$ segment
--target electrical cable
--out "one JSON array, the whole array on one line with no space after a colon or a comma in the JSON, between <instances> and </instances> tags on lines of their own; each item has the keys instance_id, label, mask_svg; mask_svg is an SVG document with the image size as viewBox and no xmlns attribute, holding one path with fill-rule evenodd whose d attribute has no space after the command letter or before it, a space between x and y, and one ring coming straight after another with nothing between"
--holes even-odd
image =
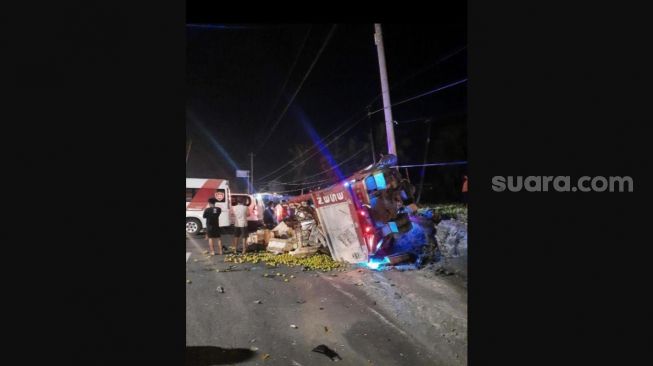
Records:
<instances>
[{"instance_id":1,"label":"electrical cable","mask_svg":"<svg viewBox=\"0 0 653 366\"><path fill-rule=\"evenodd\" d=\"M290 99L286 106L273 125L270 131L266 136L263 142L259 146L256 152L257 154L267 142L272 135L282 119L285 115L288 109L295 99L316 64L323 52L336 29L337 25L334 24L331 29L324 41L323 45L318 52L315 58L303 78L298 87Z\"/></svg>"}]
</instances>

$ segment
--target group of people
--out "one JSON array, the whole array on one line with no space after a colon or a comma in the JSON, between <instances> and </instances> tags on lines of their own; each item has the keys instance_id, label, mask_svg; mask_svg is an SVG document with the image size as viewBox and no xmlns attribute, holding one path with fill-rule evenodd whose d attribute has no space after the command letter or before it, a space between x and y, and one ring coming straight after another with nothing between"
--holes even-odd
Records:
<instances>
[{"instance_id":1,"label":"group of people","mask_svg":"<svg viewBox=\"0 0 653 366\"><path fill-rule=\"evenodd\" d=\"M209 243L210 255L215 256L214 243L215 238L218 242L218 254L222 256L223 252L221 237L221 231L219 223L219 218L222 213L220 208L216 206L217 200L213 197L208 200L209 206L204 212L203 216L206 220L206 232L205 236ZM247 219L248 209L242 197L236 197L237 203L233 208L235 219L234 237L232 244L234 253L237 253L238 242L242 240L242 253L245 254L247 250Z\"/></svg>"},{"instance_id":2,"label":"group of people","mask_svg":"<svg viewBox=\"0 0 653 366\"><path fill-rule=\"evenodd\" d=\"M299 206L299 204L295 203L290 203L284 200L279 203L275 203L274 201L269 201L266 203L266 207L264 211L264 215L263 219L265 228L270 229L270 230L277 226L280 222L285 220L285 219L294 217ZM310 205L310 200L307 202L303 202L302 205Z\"/></svg>"}]
</instances>

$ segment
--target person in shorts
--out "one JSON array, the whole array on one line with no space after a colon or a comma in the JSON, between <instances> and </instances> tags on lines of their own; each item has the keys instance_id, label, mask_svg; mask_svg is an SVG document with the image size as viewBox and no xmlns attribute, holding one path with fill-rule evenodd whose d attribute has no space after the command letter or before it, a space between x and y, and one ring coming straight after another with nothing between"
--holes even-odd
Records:
<instances>
[{"instance_id":1,"label":"person in shorts","mask_svg":"<svg viewBox=\"0 0 653 366\"><path fill-rule=\"evenodd\" d=\"M243 248L242 253L245 254L247 247L246 243L247 239L247 221L248 207L244 205L244 199L241 197L237 197L237 205L233 207L233 212L235 217L234 244L234 253L238 252L237 251L238 243L242 237L242 243Z\"/></svg>"},{"instance_id":2,"label":"person in shorts","mask_svg":"<svg viewBox=\"0 0 653 366\"><path fill-rule=\"evenodd\" d=\"M204 211L203 216L206 220L206 239L208 239L210 252L211 256L215 255L214 246L214 239L217 238L218 240L218 254L222 256L222 245L220 231L219 221L219 217L221 213L221 209L215 206L217 200L213 197L209 199L209 207Z\"/></svg>"}]
</instances>

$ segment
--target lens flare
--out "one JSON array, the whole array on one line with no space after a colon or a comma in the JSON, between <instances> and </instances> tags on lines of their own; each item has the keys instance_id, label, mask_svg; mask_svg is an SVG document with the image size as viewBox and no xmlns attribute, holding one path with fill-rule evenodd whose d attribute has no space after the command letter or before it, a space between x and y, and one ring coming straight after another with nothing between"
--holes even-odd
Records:
<instances>
[{"instance_id":1,"label":"lens flare","mask_svg":"<svg viewBox=\"0 0 653 366\"><path fill-rule=\"evenodd\" d=\"M364 264L369 268L375 270L377 270L387 263L389 263L389 259L385 256L384 258L380 260L378 259L372 258L366 263Z\"/></svg>"}]
</instances>

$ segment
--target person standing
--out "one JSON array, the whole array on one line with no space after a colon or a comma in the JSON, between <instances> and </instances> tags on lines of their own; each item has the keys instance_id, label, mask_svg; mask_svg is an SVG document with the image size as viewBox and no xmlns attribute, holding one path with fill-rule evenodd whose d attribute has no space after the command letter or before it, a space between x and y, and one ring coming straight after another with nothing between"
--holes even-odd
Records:
<instances>
[{"instance_id":1,"label":"person standing","mask_svg":"<svg viewBox=\"0 0 653 366\"><path fill-rule=\"evenodd\" d=\"M281 222L285 220L288 216L289 211L288 208L288 203L286 200L282 200L280 204L277 207L277 222Z\"/></svg>"},{"instance_id":2,"label":"person standing","mask_svg":"<svg viewBox=\"0 0 653 366\"><path fill-rule=\"evenodd\" d=\"M214 246L214 238L218 238L218 251L219 255L222 255L222 245L220 231L219 221L219 217L221 213L221 208L214 206L217 202L216 198L211 197L208 201L210 206L204 211L203 216L206 220L206 234L205 236L209 243L210 254L213 256L215 255Z\"/></svg>"},{"instance_id":3,"label":"person standing","mask_svg":"<svg viewBox=\"0 0 653 366\"><path fill-rule=\"evenodd\" d=\"M235 215L235 225L233 245L234 247L234 253L238 253L237 252L238 243L242 237L243 244L243 248L242 253L245 254L247 247L246 240L247 242L247 221L248 207L244 205L244 199L241 197L237 197L237 205L233 207L234 217Z\"/></svg>"},{"instance_id":4,"label":"person standing","mask_svg":"<svg viewBox=\"0 0 653 366\"><path fill-rule=\"evenodd\" d=\"M271 230L272 229L276 226L275 214L274 209L274 202L272 201L268 201L266 205L266 208L264 212L264 225L267 229Z\"/></svg>"}]
</instances>

